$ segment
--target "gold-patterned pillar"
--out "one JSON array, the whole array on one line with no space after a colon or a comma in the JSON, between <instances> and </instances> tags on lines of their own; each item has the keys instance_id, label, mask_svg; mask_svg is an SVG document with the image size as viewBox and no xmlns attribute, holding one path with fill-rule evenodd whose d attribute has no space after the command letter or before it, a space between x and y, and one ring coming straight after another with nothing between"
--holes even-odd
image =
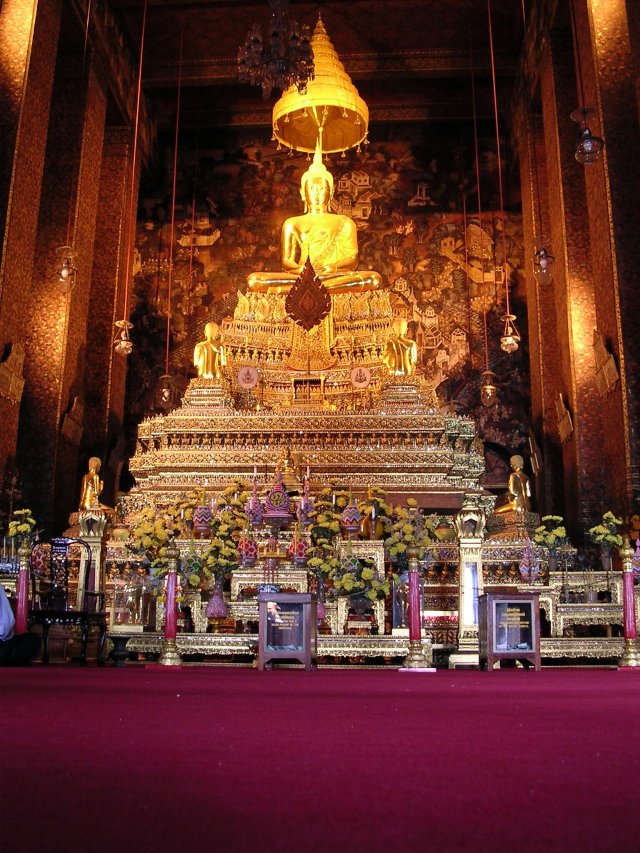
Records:
<instances>
[{"instance_id":1,"label":"gold-patterned pillar","mask_svg":"<svg viewBox=\"0 0 640 853\"><path fill-rule=\"evenodd\" d=\"M87 323L106 105L106 97L94 72L91 56L71 55L61 50L58 56L46 153L27 341L26 377L27 385L22 406L18 444L20 465L28 491L27 498L39 521L49 531L57 533L65 528L70 511L77 508L76 479L79 444L83 433L85 398L83 381ZM60 259L55 250L68 243L76 250L75 286L70 292L62 292L59 283Z\"/></svg>"},{"instance_id":2,"label":"gold-patterned pillar","mask_svg":"<svg viewBox=\"0 0 640 853\"><path fill-rule=\"evenodd\" d=\"M84 380L86 395L85 426L82 443L82 456L84 460L94 455L102 459L105 487L101 497L103 503L112 504L119 457L118 439L122 434L127 359L115 353L113 343L115 335L114 322L124 316L124 292L127 263L125 258L127 230L130 226L130 191L132 144L132 131L125 127L108 127L105 134L100 180L100 187L87 330L87 341Z\"/></svg>"},{"instance_id":3,"label":"gold-patterned pillar","mask_svg":"<svg viewBox=\"0 0 640 853\"><path fill-rule=\"evenodd\" d=\"M61 11L61 0L3 0L0 6L0 135L2 153L0 160L0 238L2 245L0 256L0 351L10 348L20 361L25 341L25 318L28 314L41 185ZM4 380L13 379L13 389L7 381L0 382L0 479L16 451L23 368L15 370L9 365L3 368Z\"/></svg>"},{"instance_id":4,"label":"gold-patterned pillar","mask_svg":"<svg viewBox=\"0 0 640 853\"><path fill-rule=\"evenodd\" d=\"M593 132L605 138L605 150L600 161L584 168L594 281L595 327L608 352L613 354L621 378L614 388L611 382L601 383L599 400L604 442L598 449L606 472L601 510L611 509L623 515L640 509L640 308L640 242L638 238L638 201L640 197L640 168L637 155L640 130L634 62L628 12L634 4L619 0L575 0L576 31L583 82L585 106L595 108L595 116L589 120Z\"/></svg>"},{"instance_id":5,"label":"gold-patterned pillar","mask_svg":"<svg viewBox=\"0 0 640 853\"><path fill-rule=\"evenodd\" d=\"M525 258L525 278L527 307L531 397L531 421L533 430L542 455L542 470L535 480L536 507L541 514L557 512L563 507L563 483L559 473L562 469L562 453L557 436L555 400L563 387L561 365L558 356L562 342L559 338L552 265L551 270L552 280L546 284L540 284L534 274L534 253L544 242L546 250L553 253L553 246L549 243L551 227L548 200L547 176L542 115L533 113L529 105L521 104L514 119L515 126L513 135L516 142L520 169Z\"/></svg>"},{"instance_id":6,"label":"gold-patterned pillar","mask_svg":"<svg viewBox=\"0 0 640 853\"><path fill-rule=\"evenodd\" d=\"M549 356L556 358L561 398L555 399L561 416L565 405L572 419L572 430L566 417L554 417L553 440L562 444L562 466L564 485L564 515L572 529L589 527L601 513L602 497L606 473L602 458L602 406L596 390L595 365L593 354L593 330L595 323L595 294L591 261L584 169L573 157L577 138L576 126L569 117L576 104L576 83L571 35L568 29L552 30L540 63L540 87L544 132L551 239L556 260L553 269L553 290L556 312L556 339L545 344L553 349Z\"/></svg>"}]
</instances>

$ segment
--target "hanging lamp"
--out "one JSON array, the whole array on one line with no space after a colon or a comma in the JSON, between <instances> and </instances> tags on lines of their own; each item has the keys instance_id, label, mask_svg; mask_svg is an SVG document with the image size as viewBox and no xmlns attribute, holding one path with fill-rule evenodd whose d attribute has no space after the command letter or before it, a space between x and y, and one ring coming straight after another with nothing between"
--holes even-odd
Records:
<instances>
[{"instance_id":1,"label":"hanging lamp","mask_svg":"<svg viewBox=\"0 0 640 853\"><path fill-rule=\"evenodd\" d=\"M489 407L495 404L498 398L498 392L494 381L495 373L490 370L489 361L489 350L487 324L487 308L484 296L484 276L485 270L483 261L482 268L482 289L484 363L484 368L481 372L480 399L483 406ZM472 109L474 138L474 150L476 174L477 196L479 226L482 231L482 200L480 178L479 153L475 83L475 75L473 61L473 52L470 45L471 75ZM466 243L466 227L465 230L465 255L467 254Z\"/></svg>"},{"instance_id":2,"label":"hanging lamp","mask_svg":"<svg viewBox=\"0 0 640 853\"><path fill-rule=\"evenodd\" d=\"M125 257L125 282L123 300L123 318L114 323L119 332L114 341L115 352L126 357L132 352L133 344L130 338L130 331L133 327L129 319L129 297L130 283L133 276L133 236L136 226L136 198L135 193L136 183L135 179L137 154L139 137L140 110L142 81L142 73L148 0L144 0L142 23L135 112L133 145L131 165L129 211Z\"/></svg>"},{"instance_id":3,"label":"hanging lamp","mask_svg":"<svg viewBox=\"0 0 640 853\"><path fill-rule=\"evenodd\" d=\"M578 88L580 100L579 107L572 111L570 115L571 119L580 125L580 131L574 154L576 160L583 165L590 165L596 162L601 158L604 148L604 140L592 133L588 125L588 119L596 115L596 111L592 108L586 107L585 102L583 80L575 12L574 0L569 1L573 42L576 61L576 67L578 79Z\"/></svg>"},{"instance_id":4,"label":"hanging lamp","mask_svg":"<svg viewBox=\"0 0 640 853\"><path fill-rule=\"evenodd\" d=\"M176 116L174 144L170 231L169 257L168 270L166 316L165 341L165 371L159 378L154 395L154 404L156 409L166 413L175 407L178 396L178 389L174 378L170 373L170 355L173 281L174 267L175 222L176 195L180 117L183 56L183 30L180 35L179 65L176 105Z\"/></svg>"},{"instance_id":5,"label":"hanging lamp","mask_svg":"<svg viewBox=\"0 0 640 853\"><path fill-rule=\"evenodd\" d=\"M510 311L510 301L505 232L506 218L502 228L503 267L505 294L505 313L501 318L505 325L500 345L502 350L510 354L518 349L521 338L515 323L517 317ZM496 143L500 208L504 216L504 201L502 175L500 135L499 128L496 78L491 11L491 0L487 0L488 24L491 64Z\"/></svg>"}]
</instances>

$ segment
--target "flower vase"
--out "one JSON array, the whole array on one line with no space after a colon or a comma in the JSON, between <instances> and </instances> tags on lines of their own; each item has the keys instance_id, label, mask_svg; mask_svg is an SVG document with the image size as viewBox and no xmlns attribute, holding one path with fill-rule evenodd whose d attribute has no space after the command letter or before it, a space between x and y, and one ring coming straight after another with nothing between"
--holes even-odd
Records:
<instances>
[{"instance_id":1,"label":"flower vase","mask_svg":"<svg viewBox=\"0 0 640 853\"><path fill-rule=\"evenodd\" d=\"M342 530L346 533L347 538L351 539L355 533L359 531L362 520L362 515L358 508L357 501L356 498L352 499L343 512L341 516L340 523Z\"/></svg>"},{"instance_id":2,"label":"flower vase","mask_svg":"<svg viewBox=\"0 0 640 853\"><path fill-rule=\"evenodd\" d=\"M257 559L259 550L257 542L251 536L243 535L239 541L237 547L241 557L242 563L245 566L250 566L254 565Z\"/></svg>"},{"instance_id":3,"label":"flower vase","mask_svg":"<svg viewBox=\"0 0 640 853\"><path fill-rule=\"evenodd\" d=\"M205 610L205 614L208 619L223 619L227 617L228 613L228 608L224 600L222 590L222 578L216 581L216 582L208 603Z\"/></svg>"},{"instance_id":4,"label":"flower vase","mask_svg":"<svg viewBox=\"0 0 640 853\"><path fill-rule=\"evenodd\" d=\"M213 519L213 515L209 506L204 505L196 507L193 513L193 527L198 539L199 538L207 538L210 533L211 524Z\"/></svg>"},{"instance_id":5,"label":"flower vase","mask_svg":"<svg viewBox=\"0 0 640 853\"><path fill-rule=\"evenodd\" d=\"M550 551L547 558L547 563L549 572L556 572L558 567L558 557L556 553Z\"/></svg>"},{"instance_id":6,"label":"flower vase","mask_svg":"<svg viewBox=\"0 0 640 853\"><path fill-rule=\"evenodd\" d=\"M612 556L610 551L602 548L600 556L601 561L602 569L608 576L612 569Z\"/></svg>"},{"instance_id":7,"label":"flower vase","mask_svg":"<svg viewBox=\"0 0 640 853\"><path fill-rule=\"evenodd\" d=\"M292 562L297 565L303 565L306 563L308 546L306 541L302 539L293 539L287 550L287 553Z\"/></svg>"}]
</instances>

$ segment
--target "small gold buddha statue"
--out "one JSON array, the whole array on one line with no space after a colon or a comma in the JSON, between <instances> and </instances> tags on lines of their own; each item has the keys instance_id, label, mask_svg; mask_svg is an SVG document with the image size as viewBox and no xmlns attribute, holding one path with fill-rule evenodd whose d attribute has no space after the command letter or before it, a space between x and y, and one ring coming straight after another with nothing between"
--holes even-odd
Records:
<instances>
[{"instance_id":1,"label":"small gold buddha statue","mask_svg":"<svg viewBox=\"0 0 640 853\"><path fill-rule=\"evenodd\" d=\"M507 489L506 501L494 510L494 514L501 514L507 512L531 512L531 507L530 502L531 492L529 480L523 469L523 458L519 455L513 455L510 460L510 465L512 469L509 479Z\"/></svg>"},{"instance_id":2,"label":"small gold buddha statue","mask_svg":"<svg viewBox=\"0 0 640 853\"><path fill-rule=\"evenodd\" d=\"M204 326L205 340L197 343L194 349L193 363L198 371L198 376L207 379L221 379L221 367L226 366L226 358L224 348L220 341L218 324L210 322Z\"/></svg>"},{"instance_id":3,"label":"small gold buddha statue","mask_svg":"<svg viewBox=\"0 0 640 853\"><path fill-rule=\"evenodd\" d=\"M111 509L100 503L99 497L103 489L103 482L99 475L101 464L101 460L97 457L91 457L88 464L88 472L82 477L81 494L79 504L79 511L98 509Z\"/></svg>"},{"instance_id":4,"label":"small gold buddha statue","mask_svg":"<svg viewBox=\"0 0 640 853\"><path fill-rule=\"evenodd\" d=\"M387 342L383 358L383 362L393 376L411 376L415 371L418 353L416 342L407 337L408 321L401 317L395 317L392 326L392 334Z\"/></svg>"},{"instance_id":5,"label":"small gold buddha statue","mask_svg":"<svg viewBox=\"0 0 640 853\"><path fill-rule=\"evenodd\" d=\"M329 212L334 186L333 177L323 163L319 139L312 163L301 179L301 196L305 204L305 214L286 219L282 226L281 259L283 270L279 272L253 272L247 280L249 290L257 292L285 293L291 288L309 258L317 276L331 293L372 290L381 287L381 277L378 272L367 270L357 270L358 260L357 231L354 221L346 215Z\"/></svg>"}]
</instances>

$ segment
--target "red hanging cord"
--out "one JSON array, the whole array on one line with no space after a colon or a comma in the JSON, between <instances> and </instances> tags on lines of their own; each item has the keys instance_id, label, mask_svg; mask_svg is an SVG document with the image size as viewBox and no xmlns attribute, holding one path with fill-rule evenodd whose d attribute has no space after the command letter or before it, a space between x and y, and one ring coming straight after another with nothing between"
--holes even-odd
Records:
<instances>
[{"instance_id":1,"label":"red hanging cord","mask_svg":"<svg viewBox=\"0 0 640 853\"><path fill-rule=\"evenodd\" d=\"M482 221L482 200L480 182L479 151L477 121L477 112L475 86L475 76L473 58L473 53L470 42L471 69L472 110L473 114L474 144L478 208L479 229L483 234ZM485 301L484 284L484 277L485 271L484 267L483 248L481 243L480 247L482 267L482 292L483 322L485 369L489 371L489 356L487 322L487 310Z\"/></svg>"},{"instance_id":2,"label":"red hanging cord","mask_svg":"<svg viewBox=\"0 0 640 853\"><path fill-rule=\"evenodd\" d=\"M500 138L498 114L496 79L494 51L491 12L491 0L487 0L488 24L490 49L492 76L492 81L495 125L498 168L499 198L501 211L503 216L502 235L503 259L503 267L505 290L505 295L506 315L510 314L509 286L507 274L507 263L505 229L506 223L504 209L503 187L502 178Z\"/></svg>"},{"instance_id":3,"label":"red hanging cord","mask_svg":"<svg viewBox=\"0 0 640 853\"><path fill-rule=\"evenodd\" d=\"M130 217L129 226L127 230L127 236L125 260L126 266L123 314L125 323L129 318L129 298L130 280L133 274L133 257L132 250L133 234L136 228L136 220L135 211L136 207L135 186L136 165L138 144L143 62L147 9L148 0L144 0L138 73L133 145L131 172L129 209Z\"/></svg>"},{"instance_id":4,"label":"red hanging cord","mask_svg":"<svg viewBox=\"0 0 640 853\"><path fill-rule=\"evenodd\" d=\"M167 313L165 359L165 374L169 375L170 330L171 326L171 309L173 274L173 260L176 194L177 168L178 143L179 129L182 71L183 37L183 32L181 31L180 39L179 70L176 110L176 120L174 148L171 221L167 294Z\"/></svg>"}]
</instances>

